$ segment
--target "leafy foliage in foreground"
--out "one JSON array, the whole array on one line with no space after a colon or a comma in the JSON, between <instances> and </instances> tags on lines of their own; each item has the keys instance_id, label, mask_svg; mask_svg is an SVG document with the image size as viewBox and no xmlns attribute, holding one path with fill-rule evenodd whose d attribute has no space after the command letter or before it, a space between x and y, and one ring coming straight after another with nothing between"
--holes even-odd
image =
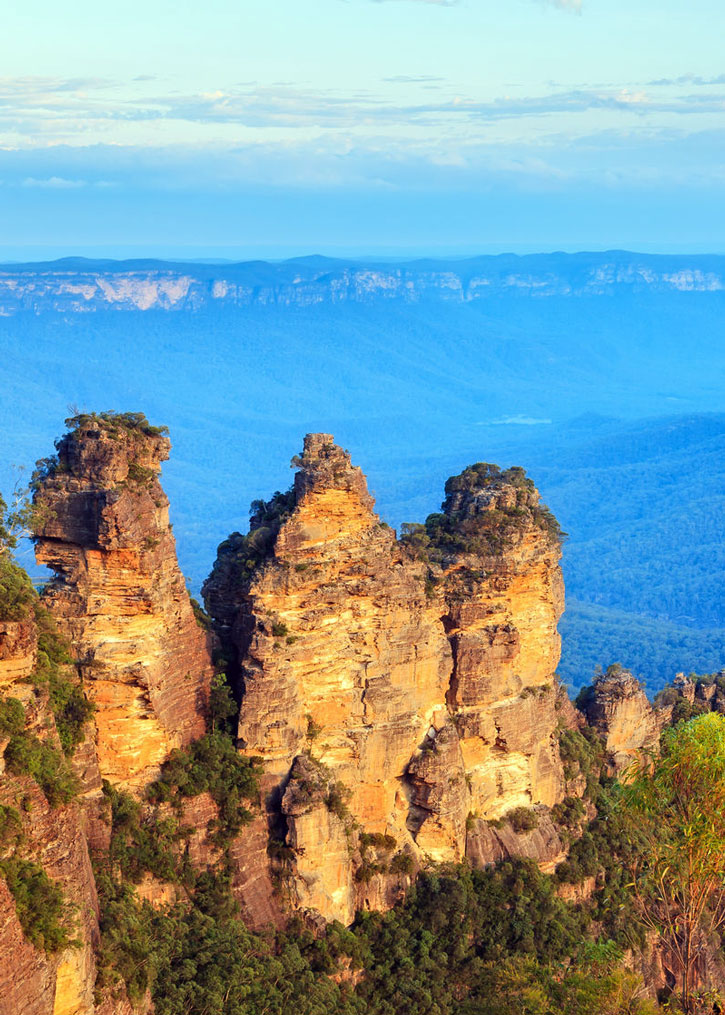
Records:
<instances>
[{"instance_id":1,"label":"leafy foliage in foreground","mask_svg":"<svg viewBox=\"0 0 725 1015\"><path fill-rule=\"evenodd\" d=\"M551 883L532 864L516 863L495 872L472 872L460 867L422 878L407 900L388 913L363 915L351 931L334 922L320 939L298 924L285 933L255 934L243 926L225 874L200 874L187 902L158 911L104 873L98 876L103 912L99 987L125 982L131 1000L139 1000L149 988L159 1015L285 1015L292 1010L302 1015L540 1015L588 1015L593 1011L618 1015L645 1015L654 1009L639 999L636 977L617 969L622 953L612 943L588 944L580 936L587 918L552 894ZM356 974L338 983L330 976L347 968Z\"/></svg>"}]
</instances>

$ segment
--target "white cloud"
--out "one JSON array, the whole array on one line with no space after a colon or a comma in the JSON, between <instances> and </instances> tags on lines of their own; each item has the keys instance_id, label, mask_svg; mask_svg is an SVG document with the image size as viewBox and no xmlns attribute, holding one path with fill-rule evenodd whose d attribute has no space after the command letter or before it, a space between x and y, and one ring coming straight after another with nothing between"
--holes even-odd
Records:
<instances>
[{"instance_id":1,"label":"white cloud","mask_svg":"<svg viewBox=\"0 0 725 1015\"><path fill-rule=\"evenodd\" d=\"M581 14L582 8L582 0L544 0L544 2L562 9L571 10Z\"/></svg>"},{"instance_id":2,"label":"white cloud","mask_svg":"<svg viewBox=\"0 0 725 1015\"><path fill-rule=\"evenodd\" d=\"M56 176L43 179L32 177L28 177L23 180L21 184L24 187L28 187L46 189L74 189L81 188L87 185L87 181L76 179L69 179Z\"/></svg>"}]
</instances>

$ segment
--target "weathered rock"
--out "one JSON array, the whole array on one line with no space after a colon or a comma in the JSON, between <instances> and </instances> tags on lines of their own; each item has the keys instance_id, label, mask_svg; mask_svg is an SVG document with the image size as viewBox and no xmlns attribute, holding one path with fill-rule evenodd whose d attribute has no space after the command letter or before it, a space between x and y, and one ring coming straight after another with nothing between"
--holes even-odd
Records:
<instances>
[{"instance_id":1,"label":"weathered rock","mask_svg":"<svg viewBox=\"0 0 725 1015\"><path fill-rule=\"evenodd\" d=\"M155 774L173 747L183 745L202 734L211 672L208 638L196 624L176 556L168 515L168 503L158 480L160 462L168 457L169 439L142 418L107 415L76 417L69 432L57 443L58 457L40 470L34 501L40 517L36 534L36 559L56 572L43 597L79 659L88 696L96 706L96 742L100 774L123 787L138 789Z\"/></svg>"},{"instance_id":2,"label":"weathered rock","mask_svg":"<svg viewBox=\"0 0 725 1015\"><path fill-rule=\"evenodd\" d=\"M327 434L307 435L293 491L256 505L248 537L236 534L223 544L203 594L226 647L235 658L243 691L238 738L244 752L262 756L269 779L278 781L268 800L287 817L286 844L294 850L293 902L345 920L355 911L353 876L361 861L338 819L321 800L296 814L286 782L306 751L349 792L349 812L366 832L386 834L415 857L458 861L465 855L468 814L496 817L519 805L552 804L563 798L564 784L555 731L560 718L554 673L561 645L555 628L563 604L559 544L533 487L520 470L488 473L479 487L450 492L443 510L448 524L465 538L459 546L453 537L429 555L417 553L378 520L362 473ZM387 898L386 878L378 871L364 883L372 896Z\"/></svg>"},{"instance_id":3,"label":"weathered rock","mask_svg":"<svg viewBox=\"0 0 725 1015\"><path fill-rule=\"evenodd\" d=\"M485 867L507 858L516 857L535 860L544 873L553 873L559 863L566 857L567 849L554 822L546 808L537 808L535 812L537 817L536 828L517 834L508 822L490 824L479 818L469 822L466 847L467 856L474 866Z\"/></svg>"},{"instance_id":4,"label":"weathered rock","mask_svg":"<svg viewBox=\"0 0 725 1015\"><path fill-rule=\"evenodd\" d=\"M61 888L65 901L77 909L75 936L79 945L49 956L26 939L16 913L14 899L0 876L0 1015L92 1015L95 974L94 948L98 941L98 902L85 834L83 813L77 801L52 808L35 782L30 776L12 774L7 769L0 780L0 804L14 808L23 828L20 839L6 841L1 848L6 857L14 854L41 867ZM58 748L58 738L46 696L34 691L30 684L19 684L12 689L15 697L17 689L25 690L24 699L27 733Z\"/></svg>"},{"instance_id":5,"label":"weathered rock","mask_svg":"<svg viewBox=\"0 0 725 1015\"><path fill-rule=\"evenodd\" d=\"M33 617L20 621L0 621L0 689L7 690L8 686L22 680L32 672L35 666L37 654L37 633Z\"/></svg>"},{"instance_id":6,"label":"weathered rock","mask_svg":"<svg viewBox=\"0 0 725 1015\"><path fill-rule=\"evenodd\" d=\"M580 697L580 706L586 717L588 723L596 729L604 739L610 767L613 772L623 771L644 752L653 750L657 745L664 718L650 705L642 685L629 671L615 666L596 678L591 686Z\"/></svg>"}]
</instances>

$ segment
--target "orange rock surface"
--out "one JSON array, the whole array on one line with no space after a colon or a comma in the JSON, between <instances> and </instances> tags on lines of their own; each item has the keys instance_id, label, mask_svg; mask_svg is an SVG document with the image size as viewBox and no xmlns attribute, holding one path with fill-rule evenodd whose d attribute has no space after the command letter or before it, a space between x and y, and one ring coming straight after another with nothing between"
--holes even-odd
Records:
<instances>
[{"instance_id":1,"label":"orange rock surface","mask_svg":"<svg viewBox=\"0 0 725 1015\"><path fill-rule=\"evenodd\" d=\"M38 482L34 499L40 519L36 535L36 559L56 573L43 598L79 658L86 691L95 705L97 759L103 777L122 787L138 789L154 776L173 747L187 744L204 732L211 667L208 638L195 622L184 580L178 566L168 514L168 502L158 480L160 464L168 456L169 440L154 428L110 422L94 417L82 417L58 443L58 456Z\"/></svg>"},{"instance_id":2,"label":"orange rock surface","mask_svg":"<svg viewBox=\"0 0 725 1015\"><path fill-rule=\"evenodd\" d=\"M243 691L238 740L243 751L262 756L287 820L287 844L294 854L295 904L347 921L361 899L353 877L357 861L345 845L342 824L319 800L299 813L285 806L287 780L305 755L319 763L344 794L350 815L365 832L387 834L418 859L460 860L466 852L468 815L498 818L516 806L553 805L565 795L555 730L559 718L554 674L561 647L556 625L564 603L558 540L538 523L538 494L517 474L469 495L448 498L447 509L456 525L487 511L517 522L505 547L484 554L460 547L436 553L416 553L377 518L362 473L327 434L307 436L293 492L259 508L249 537L233 536L222 547L204 593L222 637L236 654Z\"/></svg>"}]
</instances>

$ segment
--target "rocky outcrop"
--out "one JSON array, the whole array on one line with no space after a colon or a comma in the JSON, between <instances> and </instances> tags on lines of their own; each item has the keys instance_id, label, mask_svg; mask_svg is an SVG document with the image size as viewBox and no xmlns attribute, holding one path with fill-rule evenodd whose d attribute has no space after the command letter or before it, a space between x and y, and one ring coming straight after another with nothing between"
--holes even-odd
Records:
<instances>
[{"instance_id":1,"label":"rocky outcrop","mask_svg":"<svg viewBox=\"0 0 725 1015\"><path fill-rule=\"evenodd\" d=\"M168 456L169 442L163 431L150 426L142 416L103 414L69 419L70 430L57 444L57 457L43 463L35 478L36 559L55 572L43 598L78 657L86 691L96 708L96 750L101 775L119 786L138 789L152 777L173 747L186 744L203 733L211 670L209 639L196 623L177 560L166 498L158 480L160 464Z\"/></svg>"},{"instance_id":2,"label":"rocky outcrop","mask_svg":"<svg viewBox=\"0 0 725 1015\"><path fill-rule=\"evenodd\" d=\"M67 908L65 921L76 943L52 952L30 942L23 929L8 881L0 876L0 1015L92 1015L96 946L98 942L98 904L86 837L84 812L76 801L51 805L36 781L5 761L5 752L12 735L9 729L0 732L0 860L9 865L28 864L34 865L16 875L22 892L26 890L29 877L46 876L60 888ZM31 742L47 746L46 769L64 763L47 689L36 687L30 678L34 669L38 638L35 620L31 609L22 621L0 623L3 639L0 643L3 670L0 701L11 699L21 703L25 719L21 734Z\"/></svg>"},{"instance_id":3,"label":"rocky outcrop","mask_svg":"<svg viewBox=\"0 0 725 1015\"><path fill-rule=\"evenodd\" d=\"M645 753L656 749L665 718L662 713L652 707L646 696L643 686L629 671L615 664L607 672L596 677L592 685L580 694L579 703L589 725L596 729L603 738L610 768L613 773L621 772ZM691 692L694 699L694 684Z\"/></svg>"},{"instance_id":4,"label":"rocky outcrop","mask_svg":"<svg viewBox=\"0 0 725 1015\"><path fill-rule=\"evenodd\" d=\"M37 656L37 630L32 616L26 619L0 621L0 690L4 690L27 677L34 669Z\"/></svg>"},{"instance_id":5,"label":"rocky outcrop","mask_svg":"<svg viewBox=\"0 0 725 1015\"><path fill-rule=\"evenodd\" d=\"M556 731L560 717L554 672L560 655L556 626L563 600L556 526L522 471L477 467L449 481L444 511L400 540L376 517L363 475L328 434L308 434L292 492L256 504L249 535L234 534L223 544L203 594L229 654L236 658L242 701L238 733L241 750L263 758L269 782L269 807L284 816L286 847L293 852L293 903L345 921L355 909L355 872L365 866L340 816L324 802L331 794L344 797L345 809L366 833L389 837L398 853L422 860L461 860L467 849L469 815L497 819L518 806L553 805L565 795ZM303 767L318 764L326 790L312 795L301 810L294 786ZM322 863L321 843L334 850L334 862ZM483 857L486 849L471 846L472 856ZM558 840L541 859L561 850Z\"/></svg>"}]
</instances>

